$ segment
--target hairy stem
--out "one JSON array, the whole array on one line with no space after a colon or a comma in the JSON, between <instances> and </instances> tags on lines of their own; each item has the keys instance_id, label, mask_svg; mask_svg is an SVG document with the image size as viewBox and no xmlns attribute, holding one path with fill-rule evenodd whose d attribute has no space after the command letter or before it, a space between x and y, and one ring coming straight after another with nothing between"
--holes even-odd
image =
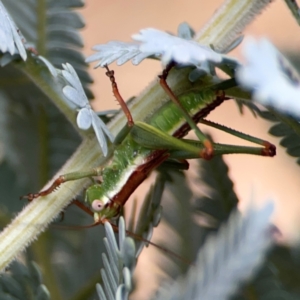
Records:
<instances>
[{"instance_id":1,"label":"hairy stem","mask_svg":"<svg viewBox=\"0 0 300 300\"><path fill-rule=\"evenodd\" d=\"M227 48L243 31L247 25L251 23L257 15L261 13L264 8L272 2L272 0L238 0L240 1L232 0L226 0L202 29L196 36L196 41L208 45L212 44L215 50L220 51Z\"/></svg>"}]
</instances>

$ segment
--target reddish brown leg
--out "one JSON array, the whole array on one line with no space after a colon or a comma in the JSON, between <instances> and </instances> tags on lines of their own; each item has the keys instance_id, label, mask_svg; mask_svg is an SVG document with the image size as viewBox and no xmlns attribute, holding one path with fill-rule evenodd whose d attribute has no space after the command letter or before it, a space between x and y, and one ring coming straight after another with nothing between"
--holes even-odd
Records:
<instances>
[{"instance_id":1,"label":"reddish brown leg","mask_svg":"<svg viewBox=\"0 0 300 300\"><path fill-rule=\"evenodd\" d=\"M84 211L91 216L93 216L93 212L86 206L80 201L76 199L74 199L70 204L70 205L74 204L75 205Z\"/></svg>"},{"instance_id":2,"label":"reddish brown leg","mask_svg":"<svg viewBox=\"0 0 300 300\"><path fill-rule=\"evenodd\" d=\"M72 205L75 205L84 211L88 214L92 216L93 216L93 212L86 206L80 201L76 199L73 199L71 203L70 202L66 208L64 208L64 210L60 212L60 222L62 222L64 220L65 210L66 209Z\"/></svg>"},{"instance_id":3,"label":"reddish brown leg","mask_svg":"<svg viewBox=\"0 0 300 300\"><path fill-rule=\"evenodd\" d=\"M114 71L109 69L107 65L105 65L106 70L107 70L106 74L109 78L111 82L112 86L113 93L120 105L126 116L128 121L127 122L129 127L132 127L134 124L134 122L131 114L124 100L120 94L118 89L116 81L115 82Z\"/></svg>"},{"instance_id":4,"label":"reddish brown leg","mask_svg":"<svg viewBox=\"0 0 300 300\"><path fill-rule=\"evenodd\" d=\"M263 144L264 148L265 147L262 151L262 155L265 156L267 156L272 157L276 155L276 146L267 141L266 140Z\"/></svg>"},{"instance_id":5,"label":"reddish brown leg","mask_svg":"<svg viewBox=\"0 0 300 300\"><path fill-rule=\"evenodd\" d=\"M65 176L62 175L58 177L49 188L38 193L30 193L24 196L21 196L20 199L27 199L28 201L32 201L32 200L41 196L45 196L56 190L60 185L66 181Z\"/></svg>"},{"instance_id":6,"label":"reddish brown leg","mask_svg":"<svg viewBox=\"0 0 300 300\"><path fill-rule=\"evenodd\" d=\"M38 193L29 193L28 195L20 197L20 199L27 199L30 201L41 196L45 196L51 193L57 189L62 183L69 181L76 180L88 177L98 176L101 175L102 169L103 168L96 168L86 171L78 172L74 172L59 176L52 184L49 188Z\"/></svg>"},{"instance_id":7,"label":"reddish brown leg","mask_svg":"<svg viewBox=\"0 0 300 300\"><path fill-rule=\"evenodd\" d=\"M166 81L169 72L174 65L174 63L170 63L163 71L162 75L158 76L160 79L160 84L164 90L170 98L180 109L182 113L190 127L194 130L196 135L200 141L204 144L205 148L200 154L200 158L201 157L208 160L212 158L213 154L213 145L211 141L202 133L193 120L176 96L170 88Z\"/></svg>"}]
</instances>

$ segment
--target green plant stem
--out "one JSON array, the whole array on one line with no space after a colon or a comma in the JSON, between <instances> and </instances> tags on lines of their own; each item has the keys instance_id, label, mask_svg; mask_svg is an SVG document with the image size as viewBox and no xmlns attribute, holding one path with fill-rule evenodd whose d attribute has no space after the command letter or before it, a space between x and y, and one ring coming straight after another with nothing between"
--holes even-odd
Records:
<instances>
[{"instance_id":1,"label":"green plant stem","mask_svg":"<svg viewBox=\"0 0 300 300\"><path fill-rule=\"evenodd\" d=\"M41 198L35 200L25 207L17 217L13 220L11 224L4 229L0 236L0 269L2 269L10 263L20 251L24 250L43 231L59 213L84 187L88 183L88 179L81 179L61 186L59 190ZM209 23L201 32L197 39L205 44L212 43L217 49L223 47L224 41L224 36L232 37L231 33L226 31L233 31L236 36L237 29L241 28L240 23L245 24L245 20L241 20L240 16L244 16L247 20L252 19L253 13L246 5L242 6L240 3L260 2L258 1L239 1L233 0L226 1ZM66 103L62 95L63 82L61 76L54 78L49 72L47 68L42 65L38 66L37 61L30 56L25 64L20 62L19 66L53 101L73 124L75 124L75 114ZM90 138L85 138L80 146L71 158L58 173L55 177L59 175L85 169L99 165L107 160L100 156L98 148L97 141L94 136ZM135 120L142 120L146 118L150 111L155 113L156 109L162 105L168 100L162 89L155 81L152 85L131 103L130 110ZM167 82L176 94L192 86L187 79L186 71L177 71L175 70L170 73L170 77ZM109 123L109 128L115 136L126 122L124 115L120 114ZM220 15L219 11L227 11L226 17L231 26L224 26L224 22L221 22L224 17L224 13ZM110 146L110 155L112 155L112 150ZM248 15L245 16L245 8ZM231 8L228 10L229 4Z\"/></svg>"},{"instance_id":2,"label":"green plant stem","mask_svg":"<svg viewBox=\"0 0 300 300\"><path fill-rule=\"evenodd\" d=\"M242 33L246 26L252 22L256 16L260 14L265 7L270 4L271 0L226 0L223 4L195 37L195 40L206 45L213 45L215 50L221 51L225 49Z\"/></svg>"}]
</instances>

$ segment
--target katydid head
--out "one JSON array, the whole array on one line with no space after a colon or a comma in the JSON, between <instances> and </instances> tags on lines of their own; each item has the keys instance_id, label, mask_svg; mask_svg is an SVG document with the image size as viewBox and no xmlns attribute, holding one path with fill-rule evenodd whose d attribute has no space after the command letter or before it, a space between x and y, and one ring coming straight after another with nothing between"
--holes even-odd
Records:
<instances>
[{"instance_id":1,"label":"katydid head","mask_svg":"<svg viewBox=\"0 0 300 300\"><path fill-rule=\"evenodd\" d=\"M94 213L94 218L97 223L98 221L106 219L110 219L117 216L119 213L120 207L116 204L111 201L108 197L103 194L103 189L100 184L96 184L91 186L86 190L86 200Z\"/></svg>"}]
</instances>

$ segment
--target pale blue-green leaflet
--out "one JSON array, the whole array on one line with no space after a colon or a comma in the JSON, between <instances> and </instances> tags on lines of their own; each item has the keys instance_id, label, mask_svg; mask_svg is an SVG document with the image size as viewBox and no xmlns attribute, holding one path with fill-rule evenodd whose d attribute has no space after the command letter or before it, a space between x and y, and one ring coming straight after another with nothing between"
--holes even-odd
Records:
<instances>
[{"instance_id":1,"label":"pale blue-green leaflet","mask_svg":"<svg viewBox=\"0 0 300 300\"><path fill-rule=\"evenodd\" d=\"M92 125L93 128L104 156L106 156L108 152L107 142L105 136L106 135L112 143L114 140L114 136L110 132L103 121L99 118L96 112L92 109L86 96L81 83L76 72L72 66L68 63L63 66L64 70L61 72L70 85L65 86L63 90L64 95L73 103L80 108L77 117L77 124L80 129L85 130L89 129Z\"/></svg>"}]
</instances>

